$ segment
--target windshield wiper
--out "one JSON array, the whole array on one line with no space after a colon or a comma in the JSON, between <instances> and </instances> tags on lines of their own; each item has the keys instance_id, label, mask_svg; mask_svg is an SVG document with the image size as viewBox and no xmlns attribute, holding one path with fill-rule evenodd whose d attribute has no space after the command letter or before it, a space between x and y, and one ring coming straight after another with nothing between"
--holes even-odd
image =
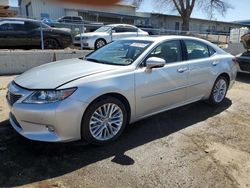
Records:
<instances>
[{"instance_id":1,"label":"windshield wiper","mask_svg":"<svg viewBox=\"0 0 250 188\"><path fill-rule=\"evenodd\" d=\"M99 63L104 63L102 61L92 58L85 58L85 60Z\"/></svg>"},{"instance_id":2,"label":"windshield wiper","mask_svg":"<svg viewBox=\"0 0 250 188\"><path fill-rule=\"evenodd\" d=\"M121 64L115 64L111 62L100 60L99 60L92 58L85 58L85 60L98 63L110 65L125 66Z\"/></svg>"}]
</instances>

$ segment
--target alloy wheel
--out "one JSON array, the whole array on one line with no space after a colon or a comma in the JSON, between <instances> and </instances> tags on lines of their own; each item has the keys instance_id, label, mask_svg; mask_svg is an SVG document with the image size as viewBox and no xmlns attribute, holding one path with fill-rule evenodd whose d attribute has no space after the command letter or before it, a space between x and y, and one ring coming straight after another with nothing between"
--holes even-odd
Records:
<instances>
[{"instance_id":1,"label":"alloy wheel","mask_svg":"<svg viewBox=\"0 0 250 188\"><path fill-rule=\"evenodd\" d=\"M220 79L216 82L213 92L213 97L215 102L218 103L222 102L225 97L225 96L227 92L227 83L224 79Z\"/></svg>"},{"instance_id":2,"label":"alloy wheel","mask_svg":"<svg viewBox=\"0 0 250 188\"><path fill-rule=\"evenodd\" d=\"M111 139L116 136L122 127L123 123L123 113L121 109L118 105L112 103L108 103L101 106L97 109L95 110L90 119L89 126L90 132L91 134L96 140L101 141L106 141Z\"/></svg>"},{"instance_id":3,"label":"alloy wheel","mask_svg":"<svg viewBox=\"0 0 250 188\"><path fill-rule=\"evenodd\" d=\"M96 48L98 49L106 45L105 41L101 40L98 40L96 43Z\"/></svg>"}]
</instances>

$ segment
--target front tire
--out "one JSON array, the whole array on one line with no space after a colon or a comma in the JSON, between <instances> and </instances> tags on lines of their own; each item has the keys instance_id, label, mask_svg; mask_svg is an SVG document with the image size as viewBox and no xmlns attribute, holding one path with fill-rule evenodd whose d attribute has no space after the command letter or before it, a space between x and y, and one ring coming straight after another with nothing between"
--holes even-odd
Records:
<instances>
[{"instance_id":1,"label":"front tire","mask_svg":"<svg viewBox=\"0 0 250 188\"><path fill-rule=\"evenodd\" d=\"M96 50L106 45L108 43L103 39L98 39L95 43L95 50Z\"/></svg>"},{"instance_id":2,"label":"front tire","mask_svg":"<svg viewBox=\"0 0 250 188\"><path fill-rule=\"evenodd\" d=\"M98 145L101 145L109 143L115 140L120 136L124 129L126 125L127 121L127 117L128 117L126 109L123 103L119 100L113 97L103 97L98 100L92 103L87 109L83 118L82 123L82 136L87 142Z\"/></svg>"},{"instance_id":3,"label":"front tire","mask_svg":"<svg viewBox=\"0 0 250 188\"><path fill-rule=\"evenodd\" d=\"M211 93L209 100L208 99L209 104L213 105L217 105L221 104L224 100L226 96L228 89L229 84L227 79L223 76L221 76L216 79L218 80L216 80L212 90Z\"/></svg>"},{"instance_id":4,"label":"front tire","mask_svg":"<svg viewBox=\"0 0 250 188\"><path fill-rule=\"evenodd\" d=\"M60 47L60 46L57 40L52 38L48 38L44 40L44 48L47 49L59 49Z\"/></svg>"}]
</instances>

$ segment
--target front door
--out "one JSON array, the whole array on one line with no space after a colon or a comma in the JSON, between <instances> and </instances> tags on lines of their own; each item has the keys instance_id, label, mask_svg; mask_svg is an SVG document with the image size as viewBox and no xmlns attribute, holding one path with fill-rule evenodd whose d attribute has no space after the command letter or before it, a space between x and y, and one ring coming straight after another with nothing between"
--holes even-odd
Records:
<instances>
[{"instance_id":1,"label":"front door","mask_svg":"<svg viewBox=\"0 0 250 188\"><path fill-rule=\"evenodd\" d=\"M137 118L140 118L156 112L177 106L185 102L187 98L188 71L189 69L188 64L182 61L182 54L181 45L179 40L170 41L164 42L153 50L153 51L146 59L150 57L158 57L163 59L166 61L166 65L161 68L155 68L151 70L147 70L146 66L142 66L135 71L136 105L136 114Z\"/></svg>"}]
</instances>

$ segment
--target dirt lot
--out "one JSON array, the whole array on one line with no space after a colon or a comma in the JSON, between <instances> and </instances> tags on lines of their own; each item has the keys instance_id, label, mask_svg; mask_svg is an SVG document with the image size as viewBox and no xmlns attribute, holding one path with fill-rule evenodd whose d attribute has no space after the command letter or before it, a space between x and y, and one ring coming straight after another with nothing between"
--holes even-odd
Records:
<instances>
[{"instance_id":1,"label":"dirt lot","mask_svg":"<svg viewBox=\"0 0 250 188\"><path fill-rule=\"evenodd\" d=\"M7 120L8 109L4 99L6 83L14 77L0 77L0 187L22 186L27 187L131 187L216 187L220 188L241 187L250 187L250 86L250 75L239 75L238 80L233 89L229 92L228 97L221 107L211 107L201 102L166 112L148 119L138 122L127 128L125 132L118 141L109 145L100 147L89 146L79 142L64 144L57 144L39 143L26 140L14 132Z\"/></svg>"}]
</instances>

